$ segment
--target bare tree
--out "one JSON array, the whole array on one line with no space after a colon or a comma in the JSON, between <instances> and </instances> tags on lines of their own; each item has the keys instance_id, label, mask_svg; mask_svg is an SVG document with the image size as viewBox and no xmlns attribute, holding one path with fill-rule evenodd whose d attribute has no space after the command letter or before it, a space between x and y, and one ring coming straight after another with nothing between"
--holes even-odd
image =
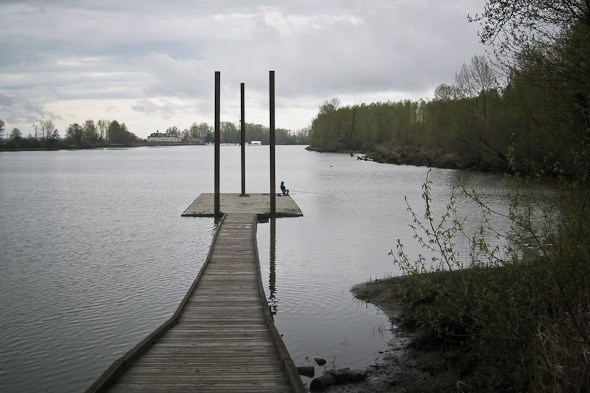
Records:
<instances>
[{"instance_id":1,"label":"bare tree","mask_svg":"<svg viewBox=\"0 0 590 393\"><path fill-rule=\"evenodd\" d=\"M495 87L496 87L496 74L485 56L481 55L477 56L477 55L472 58L471 65L471 71L473 75L474 82L480 92L488 91Z\"/></svg>"},{"instance_id":2,"label":"bare tree","mask_svg":"<svg viewBox=\"0 0 590 393\"><path fill-rule=\"evenodd\" d=\"M472 73L470 67L464 63L461 68L460 72L455 75L455 82L460 96L468 98L472 98L477 95L477 91Z\"/></svg>"},{"instance_id":3,"label":"bare tree","mask_svg":"<svg viewBox=\"0 0 590 393\"><path fill-rule=\"evenodd\" d=\"M436 87L434 94L434 99L438 101L448 101L456 99L460 97L460 93L457 86L448 85L443 83Z\"/></svg>"},{"instance_id":4,"label":"bare tree","mask_svg":"<svg viewBox=\"0 0 590 393\"><path fill-rule=\"evenodd\" d=\"M98 120L97 125L99 132L99 139L104 141L107 137L107 131L109 127L110 121L104 119L102 120Z\"/></svg>"},{"instance_id":5,"label":"bare tree","mask_svg":"<svg viewBox=\"0 0 590 393\"><path fill-rule=\"evenodd\" d=\"M41 131L41 137L44 139L51 139L53 133L55 129L55 126L52 120L43 120L41 122L40 120L38 127L36 126L35 125L36 135L37 138L37 131Z\"/></svg>"},{"instance_id":6,"label":"bare tree","mask_svg":"<svg viewBox=\"0 0 590 393\"><path fill-rule=\"evenodd\" d=\"M490 46L499 63L511 69L518 55L531 48L538 48L554 44L560 37L562 33L576 25L590 26L590 0L487 0L483 13L468 17L471 22L478 22L481 28L478 34L482 43Z\"/></svg>"},{"instance_id":7,"label":"bare tree","mask_svg":"<svg viewBox=\"0 0 590 393\"><path fill-rule=\"evenodd\" d=\"M487 96L490 90L497 86L496 78L496 74L487 58L482 55L476 55L471 59L471 63L468 65L464 63L459 73L455 77L457 88L462 96L470 98L480 97L482 101L484 122L487 122Z\"/></svg>"},{"instance_id":8,"label":"bare tree","mask_svg":"<svg viewBox=\"0 0 590 393\"><path fill-rule=\"evenodd\" d=\"M483 102L483 110L484 122L487 122L487 96L490 90L491 90L497 86L496 79L496 75L486 57L481 55L479 56L474 56L472 59L470 68L473 76L473 80L477 89L479 90L479 94Z\"/></svg>"}]
</instances>

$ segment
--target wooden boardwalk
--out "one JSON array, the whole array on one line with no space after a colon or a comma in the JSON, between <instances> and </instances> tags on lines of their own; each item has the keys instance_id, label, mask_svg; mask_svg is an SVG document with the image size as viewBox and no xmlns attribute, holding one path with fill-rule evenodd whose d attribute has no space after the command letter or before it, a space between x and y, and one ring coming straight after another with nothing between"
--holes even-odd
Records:
<instances>
[{"instance_id":1,"label":"wooden boardwalk","mask_svg":"<svg viewBox=\"0 0 590 393\"><path fill-rule=\"evenodd\" d=\"M261 280L256 239L257 214L227 214L223 219L215 236L207 261L173 317L136 347L116 362L89 388L88 392L274 392L306 392L294 365L274 325L265 297Z\"/></svg>"}]
</instances>

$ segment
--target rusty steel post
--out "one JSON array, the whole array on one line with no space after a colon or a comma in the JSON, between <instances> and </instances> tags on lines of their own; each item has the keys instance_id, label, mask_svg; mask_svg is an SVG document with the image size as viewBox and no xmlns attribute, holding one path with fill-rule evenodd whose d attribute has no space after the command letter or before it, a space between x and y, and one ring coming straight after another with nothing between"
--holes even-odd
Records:
<instances>
[{"instance_id":1,"label":"rusty steel post","mask_svg":"<svg viewBox=\"0 0 590 393\"><path fill-rule=\"evenodd\" d=\"M214 214L217 219L220 215L220 71L215 71L215 102L214 125L214 173Z\"/></svg>"},{"instance_id":2,"label":"rusty steel post","mask_svg":"<svg viewBox=\"0 0 590 393\"><path fill-rule=\"evenodd\" d=\"M276 217L276 194L275 163L275 75L274 71L269 71L269 91L270 113L269 141L270 149L270 208L272 217Z\"/></svg>"},{"instance_id":3,"label":"rusty steel post","mask_svg":"<svg viewBox=\"0 0 590 393\"><path fill-rule=\"evenodd\" d=\"M241 140L240 138L241 146L241 196L247 196L246 191L246 180L245 175L246 177L245 166L245 135L246 131L245 114L245 84L241 82L240 88L241 86Z\"/></svg>"}]
</instances>

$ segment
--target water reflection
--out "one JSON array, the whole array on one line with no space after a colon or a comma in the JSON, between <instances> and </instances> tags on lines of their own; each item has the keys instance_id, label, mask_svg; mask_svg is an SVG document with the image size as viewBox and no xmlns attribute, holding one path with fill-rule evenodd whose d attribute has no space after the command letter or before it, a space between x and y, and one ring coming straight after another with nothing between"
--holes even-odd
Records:
<instances>
[{"instance_id":1,"label":"water reflection","mask_svg":"<svg viewBox=\"0 0 590 393\"><path fill-rule=\"evenodd\" d=\"M57 392L70 393L83 391L116 359L130 349L171 316L193 281L207 255L214 230L211 220L188 220L180 217L180 213L198 194L207 190L207 178L194 171L211 161L206 154L194 154L195 149L140 149L124 150L21 152L0 155L0 302L0 392Z\"/></svg>"},{"instance_id":2,"label":"water reflection","mask_svg":"<svg viewBox=\"0 0 590 393\"><path fill-rule=\"evenodd\" d=\"M208 253L217 225L211 220L181 219L180 214L200 193L212 191L213 149L207 145L151 149L0 153L0 248L3 254L0 258L0 391L21 392L46 391L81 392L115 360L170 317L192 283ZM349 293L352 286L366 280L400 274L388 253L399 237L412 256L422 252L413 239L405 199L419 214L423 214L422 185L429 169L358 161L346 155L312 153L299 146L278 146L281 158L277 163L277 172L289 182L292 194L306 216L257 226L260 266L269 305L276 325L294 361L301 366L317 355L340 367L364 368L372 364L389 339L388 320L374 306L360 306ZM461 175L469 189L476 189L493 209L506 212L507 202L502 195L502 177L458 171L431 169L434 210L442 213L452 186ZM240 183L239 146L221 147L229 159L222 161L222 190L227 193ZM267 154L252 154L247 157L251 191L267 190L269 179ZM460 200L458 210L470 219L467 228L477 229L482 222L476 210ZM499 230L506 234L511 227L499 222ZM541 186L535 192L541 199L546 190Z\"/></svg>"},{"instance_id":3,"label":"water reflection","mask_svg":"<svg viewBox=\"0 0 590 393\"><path fill-rule=\"evenodd\" d=\"M269 255L270 253L269 283L269 292L268 303L271 314L274 318L278 311L278 302L276 296L276 218L272 217L270 220L270 248Z\"/></svg>"}]
</instances>

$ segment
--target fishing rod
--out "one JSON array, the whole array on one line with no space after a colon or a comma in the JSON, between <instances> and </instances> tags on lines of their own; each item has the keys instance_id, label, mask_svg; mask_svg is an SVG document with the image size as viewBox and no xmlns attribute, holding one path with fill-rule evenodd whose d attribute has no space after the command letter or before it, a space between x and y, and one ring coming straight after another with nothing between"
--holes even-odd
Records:
<instances>
[{"instance_id":1,"label":"fishing rod","mask_svg":"<svg viewBox=\"0 0 590 393\"><path fill-rule=\"evenodd\" d=\"M329 193L313 192L309 191L305 191L293 189L292 189L289 191L300 193L316 194L321 195L326 195Z\"/></svg>"}]
</instances>

